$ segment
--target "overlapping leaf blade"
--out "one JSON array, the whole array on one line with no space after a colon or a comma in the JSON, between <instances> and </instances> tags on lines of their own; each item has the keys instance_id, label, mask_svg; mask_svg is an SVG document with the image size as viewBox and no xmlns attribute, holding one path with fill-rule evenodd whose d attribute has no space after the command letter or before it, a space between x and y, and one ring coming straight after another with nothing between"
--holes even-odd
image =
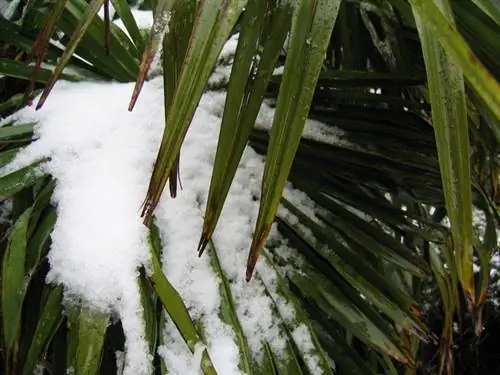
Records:
<instances>
[{"instance_id":1,"label":"overlapping leaf blade","mask_svg":"<svg viewBox=\"0 0 500 375\"><path fill-rule=\"evenodd\" d=\"M27 241L28 224L32 209L28 208L17 220L12 229L6 251L3 256L2 271L2 321L3 341L5 345L5 367L6 373L15 373L19 370L18 355L22 321L22 310L24 298L26 292L25 275L25 265Z\"/></svg>"},{"instance_id":2,"label":"overlapping leaf blade","mask_svg":"<svg viewBox=\"0 0 500 375\"><path fill-rule=\"evenodd\" d=\"M198 345L205 345L192 320L186 307L183 302L181 297L167 279L163 273L160 262L157 255L152 246L150 246L150 252L152 260L152 274L150 278L151 283L163 306L170 317L176 326L190 350L194 353ZM217 373L213 365L206 349L203 349L201 364L202 371L206 374L216 375Z\"/></svg>"},{"instance_id":3,"label":"overlapping leaf blade","mask_svg":"<svg viewBox=\"0 0 500 375\"><path fill-rule=\"evenodd\" d=\"M72 361L74 365L75 375L97 375L99 372L106 330L108 326L110 317L109 313L99 312L86 307L82 307L79 312L78 317L78 323L70 327L72 333L75 337L76 341L76 352L72 358Z\"/></svg>"},{"instance_id":4,"label":"overlapping leaf blade","mask_svg":"<svg viewBox=\"0 0 500 375\"><path fill-rule=\"evenodd\" d=\"M58 286L51 289L41 312L31 345L28 352L26 360L23 367L22 375L29 375L33 374L36 365L44 352L46 351L51 340L63 318L62 309L62 296L63 286Z\"/></svg>"},{"instance_id":5,"label":"overlapping leaf blade","mask_svg":"<svg viewBox=\"0 0 500 375\"><path fill-rule=\"evenodd\" d=\"M229 83L219 139L205 212L204 225L198 249L200 255L213 233L220 215L232 181L256 118L277 59L288 31L290 20L290 6L271 2L266 5L262 0L251 1L248 6L243 17L241 34L240 34Z\"/></svg>"},{"instance_id":6,"label":"overlapping leaf blade","mask_svg":"<svg viewBox=\"0 0 500 375\"><path fill-rule=\"evenodd\" d=\"M290 36L290 43L271 133L269 148L262 183L262 190L259 214L247 264L247 280L250 280L259 254L265 243L274 220L279 203L300 139L328 43L340 5L340 1L327 1L319 0L314 2L304 1L297 1Z\"/></svg>"},{"instance_id":7,"label":"overlapping leaf blade","mask_svg":"<svg viewBox=\"0 0 500 375\"><path fill-rule=\"evenodd\" d=\"M200 99L215 61L245 5L246 1L233 0L227 1L207 0L199 3L199 8L190 39L185 60L181 70L172 103L168 114L163 137L155 164L142 214L146 222L149 222L177 159L183 141L197 105ZM182 20L172 18L170 22L181 22Z\"/></svg>"},{"instance_id":8,"label":"overlapping leaf blade","mask_svg":"<svg viewBox=\"0 0 500 375\"><path fill-rule=\"evenodd\" d=\"M253 362L247 340L236 311L234 300L231 291L229 282L221 266L214 243L210 241L210 256L212 266L221 280L220 291L222 299L220 315L223 322L231 326L236 337L236 343L239 349L240 364L239 368L247 374L252 375L253 373L252 362Z\"/></svg>"},{"instance_id":9,"label":"overlapping leaf blade","mask_svg":"<svg viewBox=\"0 0 500 375\"><path fill-rule=\"evenodd\" d=\"M437 39L443 48L457 66L461 68L466 79L471 86L484 101L495 116L500 120L500 97L497 95L500 90L500 84L489 71L488 71L453 25L449 16L445 15L438 5L436 4L436 0L410 0L416 14L425 19L426 25Z\"/></svg>"},{"instance_id":10,"label":"overlapping leaf blade","mask_svg":"<svg viewBox=\"0 0 500 375\"><path fill-rule=\"evenodd\" d=\"M459 277L462 285L471 303L475 305L475 299L473 265L473 252L472 203L470 161L467 111L465 99L465 89L461 71L446 53L434 36L431 30L422 21L422 8L414 6L415 16L419 29L428 77L428 82L433 118L433 122L448 216L450 218ZM441 8L451 20L451 11L446 0Z\"/></svg>"}]
</instances>

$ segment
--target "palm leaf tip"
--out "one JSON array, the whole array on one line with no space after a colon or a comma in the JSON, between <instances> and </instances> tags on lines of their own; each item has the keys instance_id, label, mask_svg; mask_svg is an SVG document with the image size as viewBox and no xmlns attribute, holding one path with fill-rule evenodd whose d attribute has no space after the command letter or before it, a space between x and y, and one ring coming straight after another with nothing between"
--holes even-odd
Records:
<instances>
[{"instance_id":1,"label":"palm leaf tip","mask_svg":"<svg viewBox=\"0 0 500 375\"><path fill-rule=\"evenodd\" d=\"M148 72L154 58L156 51L149 52L144 52L142 61L140 66L139 73L132 95L130 102L129 101L128 111L132 111L137 101L139 95L141 91Z\"/></svg>"},{"instance_id":2,"label":"palm leaf tip","mask_svg":"<svg viewBox=\"0 0 500 375\"><path fill-rule=\"evenodd\" d=\"M260 235L255 236L249 253L247 264L246 277L246 281L249 282L252 278L255 267L259 256L261 251L265 244L269 234L271 226L266 226Z\"/></svg>"},{"instance_id":3,"label":"palm leaf tip","mask_svg":"<svg viewBox=\"0 0 500 375\"><path fill-rule=\"evenodd\" d=\"M198 252L198 256L201 257L204 252L207 245L211 237L205 229L204 229L202 234L200 238L197 250Z\"/></svg>"}]
</instances>

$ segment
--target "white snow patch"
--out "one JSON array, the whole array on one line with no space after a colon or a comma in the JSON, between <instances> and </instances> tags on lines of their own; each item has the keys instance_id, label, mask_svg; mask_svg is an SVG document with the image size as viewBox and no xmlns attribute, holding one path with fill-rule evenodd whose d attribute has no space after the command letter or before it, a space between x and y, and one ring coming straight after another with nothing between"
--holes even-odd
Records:
<instances>
[{"instance_id":1,"label":"white snow patch","mask_svg":"<svg viewBox=\"0 0 500 375\"><path fill-rule=\"evenodd\" d=\"M305 324L301 324L292 332L292 336L299 349L304 355L304 359L307 364L309 369L312 374L319 375L323 373L323 371L320 366L319 357L310 355L309 353L314 350L310 333L309 328Z\"/></svg>"},{"instance_id":2,"label":"white snow patch","mask_svg":"<svg viewBox=\"0 0 500 375\"><path fill-rule=\"evenodd\" d=\"M7 1L5 0L0 0L0 16L2 16L8 20L10 20L13 16L20 4L20 0Z\"/></svg>"},{"instance_id":3,"label":"white snow patch","mask_svg":"<svg viewBox=\"0 0 500 375\"><path fill-rule=\"evenodd\" d=\"M236 33L227 41L223 47L219 56L219 60L226 60L231 59L234 57L238 43L239 37L239 33Z\"/></svg>"},{"instance_id":4,"label":"white snow patch","mask_svg":"<svg viewBox=\"0 0 500 375\"><path fill-rule=\"evenodd\" d=\"M323 143L326 143L356 149L358 146L348 141L345 137L345 132L341 129L334 126L330 126L315 120L307 119L302 133L302 137L305 138ZM255 128L269 131L272 127L275 109L270 107L267 103L264 102L260 109Z\"/></svg>"},{"instance_id":5,"label":"white snow patch","mask_svg":"<svg viewBox=\"0 0 500 375\"><path fill-rule=\"evenodd\" d=\"M140 30L146 30L149 32L153 24L153 16L151 11L142 10L136 9L132 9L131 11L137 25ZM121 29L130 37L130 35L127 30L122 20L118 19L113 22Z\"/></svg>"},{"instance_id":6,"label":"white snow patch","mask_svg":"<svg viewBox=\"0 0 500 375\"><path fill-rule=\"evenodd\" d=\"M127 339L125 374L148 374L150 359L145 340L139 292L136 281L138 267L148 263L147 231L139 216L139 210L147 188L152 162L155 158L162 127L163 103L160 86L150 83L143 89L141 103L133 113L127 113L126 105L134 84L100 83L73 83L59 82L42 110L35 112L32 107L27 107L13 116L21 122L35 121L39 124L35 130L38 140L19 153L9 169L27 164L42 157L51 157L43 168L58 181L52 198L57 206L58 219L52 234L52 245L48 256L51 267L47 281L64 283L68 294L75 295L97 308L117 313L121 319Z\"/></svg>"}]
</instances>

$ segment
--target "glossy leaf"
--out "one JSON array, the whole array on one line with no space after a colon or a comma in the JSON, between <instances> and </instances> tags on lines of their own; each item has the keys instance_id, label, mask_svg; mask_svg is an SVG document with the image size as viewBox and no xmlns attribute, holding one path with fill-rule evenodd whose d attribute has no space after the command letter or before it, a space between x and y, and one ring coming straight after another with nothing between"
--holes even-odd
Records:
<instances>
[{"instance_id":1,"label":"glossy leaf","mask_svg":"<svg viewBox=\"0 0 500 375\"><path fill-rule=\"evenodd\" d=\"M22 168L0 177L0 199L5 199L12 196L20 191L25 188L31 186L38 181L44 177L44 173L39 170L38 164L33 164L26 167Z\"/></svg>"},{"instance_id":2,"label":"glossy leaf","mask_svg":"<svg viewBox=\"0 0 500 375\"><path fill-rule=\"evenodd\" d=\"M179 331L190 350L194 353L197 345L204 345L204 344L191 318L187 309L178 293L168 281L162 271L160 263L156 254L151 247L152 269L152 273L150 280L155 291L167 312ZM206 349L204 348L201 361L201 369L203 373L213 375L217 374Z\"/></svg>"},{"instance_id":3,"label":"glossy leaf","mask_svg":"<svg viewBox=\"0 0 500 375\"><path fill-rule=\"evenodd\" d=\"M132 111L137 100L152 62L160 46L160 44L170 20L170 11L172 6L177 0L159 0L154 16L153 24L149 34L148 40L143 53L138 75L132 96L127 110ZM175 83L176 80L172 77Z\"/></svg>"},{"instance_id":4,"label":"glossy leaf","mask_svg":"<svg viewBox=\"0 0 500 375\"><path fill-rule=\"evenodd\" d=\"M245 1L233 0L226 1L216 0L207 0L199 3L198 15L194 24L182 69L178 81L166 123L162 141L150 182L142 214L146 223L150 221L151 216L159 200L180 151L181 146L193 115L205 87L213 66L222 48L245 5ZM174 23L183 21L172 18L170 22Z\"/></svg>"},{"instance_id":5,"label":"glossy leaf","mask_svg":"<svg viewBox=\"0 0 500 375\"><path fill-rule=\"evenodd\" d=\"M136 46L138 54L140 57L144 51L146 42L144 38L139 29L135 19L128 4L125 0L110 0L113 6L126 28L132 40Z\"/></svg>"},{"instance_id":6,"label":"glossy leaf","mask_svg":"<svg viewBox=\"0 0 500 375\"><path fill-rule=\"evenodd\" d=\"M102 351L107 327L108 327L110 317L108 313L94 311L88 308L81 308L78 318L78 324L71 329L77 329L77 334L76 355L74 361L75 375L95 375L99 374L99 369L101 361Z\"/></svg>"},{"instance_id":7,"label":"glossy leaf","mask_svg":"<svg viewBox=\"0 0 500 375\"><path fill-rule=\"evenodd\" d=\"M28 224L31 213L31 208L28 208L18 219L14 225L10 234L7 248L3 256L2 271L2 325L3 337L5 348L5 364L7 373L16 373L19 369L18 357L22 317L22 308L27 286L25 282L25 266Z\"/></svg>"},{"instance_id":8,"label":"glossy leaf","mask_svg":"<svg viewBox=\"0 0 500 375\"><path fill-rule=\"evenodd\" d=\"M426 21L426 25L433 36L433 40L437 39L443 48L457 66L462 69L464 75L468 82L487 105L497 118L500 119L500 97L497 95L500 90L500 84L484 66L458 32L451 22L449 17L445 15L435 2L437 0L411 0L414 11L420 17L424 17Z\"/></svg>"},{"instance_id":9,"label":"glossy leaf","mask_svg":"<svg viewBox=\"0 0 500 375\"><path fill-rule=\"evenodd\" d=\"M49 82L51 74L50 70L42 68L39 68L37 72L35 67L27 66L24 63L12 60L4 59L0 59L0 73L13 77L22 79L27 80L35 79L36 82L46 83ZM80 79L72 75L66 74L61 74L61 78L71 81L77 81Z\"/></svg>"},{"instance_id":10,"label":"glossy leaf","mask_svg":"<svg viewBox=\"0 0 500 375\"><path fill-rule=\"evenodd\" d=\"M243 16L241 33L239 37L228 89L213 171L205 213L203 229L198 248L200 255L214 231L237 168L256 118L277 59L287 34L290 21L291 8L287 5L278 5L273 3L267 5L268 9L262 0L258 0L250 3ZM262 44L262 51L257 50ZM258 53L259 59L254 58Z\"/></svg>"},{"instance_id":11,"label":"glossy leaf","mask_svg":"<svg viewBox=\"0 0 500 375\"><path fill-rule=\"evenodd\" d=\"M465 89L461 70L447 54L448 50L440 45L434 34L434 30L423 23L421 18L425 10L418 6L414 6L415 13L425 59L435 135L448 216L450 218L459 277L462 285L471 303L475 305L475 299L473 265L473 242L471 181L467 110L465 99ZM441 8L447 15L447 19L451 20L451 10L446 0ZM434 10L442 15L441 9ZM424 0L422 3L431 3Z\"/></svg>"},{"instance_id":12,"label":"glossy leaf","mask_svg":"<svg viewBox=\"0 0 500 375\"><path fill-rule=\"evenodd\" d=\"M58 286L51 289L39 317L37 326L23 368L22 375L32 375L38 361L47 350L49 344L63 318L62 304L63 286Z\"/></svg>"},{"instance_id":13,"label":"glossy leaf","mask_svg":"<svg viewBox=\"0 0 500 375\"><path fill-rule=\"evenodd\" d=\"M297 1L292 24L289 48L275 114L263 178L261 199L258 218L247 264L247 280L250 280L259 254L265 243L274 220L279 203L300 139L312 98L315 86L341 1L319 0L313 3L306 1Z\"/></svg>"},{"instance_id":14,"label":"glossy leaf","mask_svg":"<svg viewBox=\"0 0 500 375\"><path fill-rule=\"evenodd\" d=\"M82 18L76 28L70 40L66 46L65 50L58 63L39 100L36 108L38 109L42 107L49 94L66 66L80 41L83 37L90 24L102 5L104 0L92 0L89 4Z\"/></svg>"}]
</instances>

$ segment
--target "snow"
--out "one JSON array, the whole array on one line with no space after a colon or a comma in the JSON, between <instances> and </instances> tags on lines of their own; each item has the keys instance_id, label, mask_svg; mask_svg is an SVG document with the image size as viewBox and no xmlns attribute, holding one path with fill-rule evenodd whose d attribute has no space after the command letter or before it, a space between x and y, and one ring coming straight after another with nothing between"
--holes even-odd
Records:
<instances>
[{"instance_id":1,"label":"snow","mask_svg":"<svg viewBox=\"0 0 500 375\"><path fill-rule=\"evenodd\" d=\"M239 33L236 33L227 41L223 47L219 56L219 60L226 61L231 60L235 53L237 46L239 38Z\"/></svg>"},{"instance_id":2,"label":"snow","mask_svg":"<svg viewBox=\"0 0 500 375\"><path fill-rule=\"evenodd\" d=\"M20 4L20 0L6 1L8 0L0 0L0 16L2 16L8 20L10 20L13 16Z\"/></svg>"},{"instance_id":3,"label":"snow","mask_svg":"<svg viewBox=\"0 0 500 375\"><path fill-rule=\"evenodd\" d=\"M145 30L149 31L153 24L153 16L151 11L148 11L136 9L131 9L132 14L135 20L137 25L140 30ZM122 20L118 19L113 22L121 29L130 37L130 36ZM110 16L112 7L110 3ZM103 13L99 15L103 18Z\"/></svg>"},{"instance_id":4,"label":"snow","mask_svg":"<svg viewBox=\"0 0 500 375\"><path fill-rule=\"evenodd\" d=\"M354 149L358 148L360 147L348 141L345 137L345 132L341 129L339 127L328 125L312 119L307 119L303 130L302 137L311 140L331 144ZM272 128L272 122L274 115L275 109L271 107L268 103L264 102L260 109L255 128L268 131Z\"/></svg>"},{"instance_id":5,"label":"snow","mask_svg":"<svg viewBox=\"0 0 500 375\"><path fill-rule=\"evenodd\" d=\"M47 282L64 283L66 295L102 310L114 313L121 319L126 337L125 352L123 356L124 374L148 374L151 358L145 338L139 291L136 282L140 265L148 266L147 232L139 215L163 129L163 100L162 77L146 82L136 109L130 114L126 107L134 84L83 82L77 83L59 82L42 110L36 112L30 106L3 121L37 121L35 132L37 140L20 153L12 163L1 172L6 173L46 156L51 158L42 168L58 181L52 200L57 207L58 219L52 235L52 244L49 254L51 269ZM203 96L181 151L181 176L183 189L175 201L164 195L155 214L163 245L162 261L165 274L184 300L194 321L203 328L211 358L220 375L241 374L238 366L239 354L233 331L220 320L219 278L210 264L210 250L199 259L196 252L214 159L225 94L210 91ZM229 281L239 318L253 354L258 357L266 340L279 357L287 342L273 309L275 300L286 321L293 321L294 311L276 292L276 271L263 260L259 261L256 270L258 277L250 283L245 283L245 266L258 209L258 200L264 159L248 147L244 154L215 235L214 242L221 265ZM199 357L190 353L172 322L167 320L164 345L159 351L171 374L194 374L193 369L199 367ZM292 331L300 340L299 346L310 352L310 338L302 329ZM283 241L273 229L274 241ZM317 359L306 360L312 367ZM305 198L302 194L297 199L302 202Z\"/></svg>"},{"instance_id":6,"label":"snow","mask_svg":"<svg viewBox=\"0 0 500 375\"><path fill-rule=\"evenodd\" d=\"M50 156L50 161L43 168L58 181L52 198L57 205L58 219L52 234L52 244L49 254L51 268L47 281L64 283L68 294L72 294L99 309L113 311L120 316L127 339L126 374L148 374L150 359L144 336L139 292L136 283L137 267L148 262L147 232L138 214L146 189L159 138L159 118L163 117L162 109L163 99L157 93L161 88L145 90L143 100L152 103L127 116L122 103L127 103L133 85L84 83L72 84L60 82L42 110L35 113L31 106L22 110L14 116L25 121L33 120L40 124L35 131L38 140L21 152L8 169L27 164L44 156Z\"/></svg>"}]
</instances>

